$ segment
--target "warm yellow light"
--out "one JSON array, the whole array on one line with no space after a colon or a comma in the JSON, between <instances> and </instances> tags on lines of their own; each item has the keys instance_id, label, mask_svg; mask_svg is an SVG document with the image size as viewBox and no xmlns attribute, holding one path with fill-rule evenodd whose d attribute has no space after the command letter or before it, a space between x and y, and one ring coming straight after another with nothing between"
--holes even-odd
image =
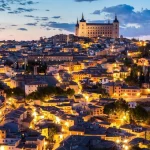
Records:
<instances>
[{"instance_id":1,"label":"warm yellow light","mask_svg":"<svg viewBox=\"0 0 150 150\"><path fill-rule=\"evenodd\" d=\"M122 142L127 143L129 141L126 139Z\"/></svg>"},{"instance_id":2,"label":"warm yellow light","mask_svg":"<svg viewBox=\"0 0 150 150\"><path fill-rule=\"evenodd\" d=\"M119 144L120 142L119 138L116 142L117 143Z\"/></svg>"},{"instance_id":3,"label":"warm yellow light","mask_svg":"<svg viewBox=\"0 0 150 150\"><path fill-rule=\"evenodd\" d=\"M123 116L123 119L126 120L128 118L125 116Z\"/></svg>"},{"instance_id":4,"label":"warm yellow light","mask_svg":"<svg viewBox=\"0 0 150 150\"><path fill-rule=\"evenodd\" d=\"M45 140L44 145L47 145L49 143L46 141Z\"/></svg>"},{"instance_id":5,"label":"warm yellow light","mask_svg":"<svg viewBox=\"0 0 150 150\"><path fill-rule=\"evenodd\" d=\"M60 135L60 139L63 139L63 135L61 133Z\"/></svg>"},{"instance_id":6,"label":"warm yellow light","mask_svg":"<svg viewBox=\"0 0 150 150\"><path fill-rule=\"evenodd\" d=\"M127 150L129 149L128 146L125 146L124 149Z\"/></svg>"},{"instance_id":7,"label":"warm yellow light","mask_svg":"<svg viewBox=\"0 0 150 150\"><path fill-rule=\"evenodd\" d=\"M140 93L137 93L137 96L140 96Z\"/></svg>"},{"instance_id":8,"label":"warm yellow light","mask_svg":"<svg viewBox=\"0 0 150 150\"><path fill-rule=\"evenodd\" d=\"M39 117L42 119L44 119L44 116Z\"/></svg>"},{"instance_id":9,"label":"warm yellow light","mask_svg":"<svg viewBox=\"0 0 150 150\"><path fill-rule=\"evenodd\" d=\"M124 96L127 96L127 93L124 93Z\"/></svg>"},{"instance_id":10,"label":"warm yellow light","mask_svg":"<svg viewBox=\"0 0 150 150\"><path fill-rule=\"evenodd\" d=\"M36 119L33 120L35 124L37 121Z\"/></svg>"},{"instance_id":11,"label":"warm yellow light","mask_svg":"<svg viewBox=\"0 0 150 150\"><path fill-rule=\"evenodd\" d=\"M128 53L128 57L129 56L132 54Z\"/></svg>"},{"instance_id":12,"label":"warm yellow light","mask_svg":"<svg viewBox=\"0 0 150 150\"><path fill-rule=\"evenodd\" d=\"M87 96L85 96L85 99L88 100L90 98Z\"/></svg>"},{"instance_id":13,"label":"warm yellow light","mask_svg":"<svg viewBox=\"0 0 150 150\"><path fill-rule=\"evenodd\" d=\"M5 147L4 146L0 146L0 150L5 150Z\"/></svg>"},{"instance_id":14,"label":"warm yellow light","mask_svg":"<svg viewBox=\"0 0 150 150\"><path fill-rule=\"evenodd\" d=\"M69 126L69 122L65 122L65 124L68 128Z\"/></svg>"},{"instance_id":15,"label":"warm yellow light","mask_svg":"<svg viewBox=\"0 0 150 150\"><path fill-rule=\"evenodd\" d=\"M32 116L36 117L37 116L37 112L33 112Z\"/></svg>"},{"instance_id":16,"label":"warm yellow light","mask_svg":"<svg viewBox=\"0 0 150 150\"><path fill-rule=\"evenodd\" d=\"M56 117L56 123L60 124L60 118L58 117Z\"/></svg>"}]
</instances>

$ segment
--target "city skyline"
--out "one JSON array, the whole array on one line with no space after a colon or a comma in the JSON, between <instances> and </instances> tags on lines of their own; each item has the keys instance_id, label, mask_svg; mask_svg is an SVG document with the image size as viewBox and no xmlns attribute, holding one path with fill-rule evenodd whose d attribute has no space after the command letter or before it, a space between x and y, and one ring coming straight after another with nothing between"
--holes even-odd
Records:
<instances>
[{"instance_id":1,"label":"city skyline","mask_svg":"<svg viewBox=\"0 0 150 150\"><path fill-rule=\"evenodd\" d=\"M120 22L120 35L127 37L139 37L142 39L150 39L149 25L150 23L150 8L147 7L149 3L149 0L144 0L144 3L141 4L140 0L137 0L136 3L132 0L123 1L117 0L110 2L107 0L65 0L65 2L61 0L54 0L56 1L48 0L0 0L0 9L1 13L0 15L1 19L0 28L0 40L7 40L11 39L20 40L35 40L45 36L48 37L52 36L56 34L65 34L74 33L76 21L77 18L81 19L82 11L84 14L85 19L89 22L107 22L109 18L112 21L116 13Z\"/></svg>"}]
</instances>

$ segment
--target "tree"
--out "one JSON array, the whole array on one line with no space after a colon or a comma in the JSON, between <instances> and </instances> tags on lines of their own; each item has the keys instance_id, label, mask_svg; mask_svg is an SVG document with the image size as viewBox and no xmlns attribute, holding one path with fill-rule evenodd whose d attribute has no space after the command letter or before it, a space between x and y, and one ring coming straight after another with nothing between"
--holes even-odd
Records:
<instances>
[{"instance_id":1,"label":"tree","mask_svg":"<svg viewBox=\"0 0 150 150\"><path fill-rule=\"evenodd\" d=\"M130 109L130 113L131 119L135 121L136 122L142 122L147 120L148 118L148 112L142 107L138 105L135 109Z\"/></svg>"},{"instance_id":2,"label":"tree","mask_svg":"<svg viewBox=\"0 0 150 150\"><path fill-rule=\"evenodd\" d=\"M133 86L141 84L143 80L142 73L143 75L142 68L142 67L135 65L134 64L131 68L131 72L129 76L125 79L125 81L128 85Z\"/></svg>"},{"instance_id":3,"label":"tree","mask_svg":"<svg viewBox=\"0 0 150 150\"><path fill-rule=\"evenodd\" d=\"M49 142L53 142L54 140L54 135L58 132L59 132L58 128L55 126L56 127L49 128L48 132L49 132L48 136L48 140Z\"/></svg>"},{"instance_id":4,"label":"tree","mask_svg":"<svg viewBox=\"0 0 150 150\"><path fill-rule=\"evenodd\" d=\"M110 103L106 105L105 105L104 109L104 113L108 115L112 114L114 112L115 108L115 103Z\"/></svg>"},{"instance_id":5,"label":"tree","mask_svg":"<svg viewBox=\"0 0 150 150\"><path fill-rule=\"evenodd\" d=\"M130 58L126 57L124 60L124 62L123 62L125 66L129 67L133 64L133 60Z\"/></svg>"},{"instance_id":6,"label":"tree","mask_svg":"<svg viewBox=\"0 0 150 150\"><path fill-rule=\"evenodd\" d=\"M0 82L0 89L2 89L3 91L4 87L3 84Z\"/></svg>"},{"instance_id":7,"label":"tree","mask_svg":"<svg viewBox=\"0 0 150 150\"><path fill-rule=\"evenodd\" d=\"M10 89L6 89L5 91L6 95L8 98L11 97L24 96L24 90L20 89L22 88L17 87L17 88Z\"/></svg>"},{"instance_id":8,"label":"tree","mask_svg":"<svg viewBox=\"0 0 150 150\"><path fill-rule=\"evenodd\" d=\"M128 110L128 105L125 100L121 99L118 100L112 103L106 104L108 105L105 105L104 109L104 113L110 115L110 114L114 114L119 116L126 113Z\"/></svg>"},{"instance_id":9,"label":"tree","mask_svg":"<svg viewBox=\"0 0 150 150\"><path fill-rule=\"evenodd\" d=\"M145 45L147 46L143 46L139 47L138 51L141 53L140 57L149 57L150 55L150 50L149 52L150 48L150 44Z\"/></svg>"},{"instance_id":10,"label":"tree","mask_svg":"<svg viewBox=\"0 0 150 150\"><path fill-rule=\"evenodd\" d=\"M123 99L120 99L115 102L115 107L117 108L115 108L117 112L119 111L124 112L128 111L128 106L127 102Z\"/></svg>"},{"instance_id":11,"label":"tree","mask_svg":"<svg viewBox=\"0 0 150 150\"><path fill-rule=\"evenodd\" d=\"M74 90L69 88L67 91L66 91L59 87L47 86L49 87L44 87L40 88L35 92L32 93L27 96L26 97L27 100L33 99L31 100L38 100L36 99L40 100L44 100L49 98L53 96L70 96L74 95L75 91Z\"/></svg>"},{"instance_id":12,"label":"tree","mask_svg":"<svg viewBox=\"0 0 150 150\"><path fill-rule=\"evenodd\" d=\"M66 92L68 94L66 95L72 96L76 93L75 92L73 89L69 88L68 88Z\"/></svg>"},{"instance_id":13,"label":"tree","mask_svg":"<svg viewBox=\"0 0 150 150\"><path fill-rule=\"evenodd\" d=\"M132 150L143 150L137 146L133 146L129 149Z\"/></svg>"}]
</instances>

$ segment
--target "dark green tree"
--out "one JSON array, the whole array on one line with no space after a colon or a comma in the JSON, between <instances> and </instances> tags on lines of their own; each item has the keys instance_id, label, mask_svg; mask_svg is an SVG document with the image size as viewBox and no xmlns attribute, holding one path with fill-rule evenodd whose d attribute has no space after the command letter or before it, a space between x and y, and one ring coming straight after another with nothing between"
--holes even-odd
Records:
<instances>
[{"instance_id":1,"label":"dark green tree","mask_svg":"<svg viewBox=\"0 0 150 150\"><path fill-rule=\"evenodd\" d=\"M76 93L75 92L73 89L69 88L68 88L66 92L68 94L66 95L72 96Z\"/></svg>"},{"instance_id":2,"label":"dark green tree","mask_svg":"<svg viewBox=\"0 0 150 150\"><path fill-rule=\"evenodd\" d=\"M54 128L49 128L48 133L49 133L48 136L48 140L49 142L53 142L54 140L54 136L58 131L56 127L52 127Z\"/></svg>"},{"instance_id":3,"label":"dark green tree","mask_svg":"<svg viewBox=\"0 0 150 150\"><path fill-rule=\"evenodd\" d=\"M131 119L135 121L136 122L143 122L147 120L148 118L148 113L144 108L139 105L134 109L130 109L129 113L130 112Z\"/></svg>"},{"instance_id":4,"label":"dark green tree","mask_svg":"<svg viewBox=\"0 0 150 150\"><path fill-rule=\"evenodd\" d=\"M38 100L36 99L40 100L44 100L52 96L70 96L74 95L74 91L73 89L69 89L66 91L59 87L47 86L49 87L43 87L38 89L38 91L32 93L27 96L26 97L27 100L33 99L31 100Z\"/></svg>"},{"instance_id":5,"label":"dark green tree","mask_svg":"<svg viewBox=\"0 0 150 150\"><path fill-rule=\"evenodd\" d=\"M122 113L126 113L128 110L128 105L126 101L122 99L120 99L112 103L110 103L104 106L104 113L108 115L113 114L118 114L119 116L120 112Z\"/></svg>"},{"instance_id":6,"label":"dark green tree","mask_svg":"<svg viewBox=\"0 0 150 150\"><path fill-rule=\"evenodd\" d=\"M5 91L6 95L8 98L11 97L24 96L24 90L20 89L22 88L17 87L17 88L10 89L6 89Z\"/></svg>"},{"instance_id":7,"label":"dark green tree","mask_svg":"<svg viewBox=\"0 0 150 150\"><path fill-rule=\"evenodd\" d=\"M115 103L110 103L106 105L105 105L104 109L104 113L108 115L112 114L114 112L115 108L116 108Z\"/></svg>"}]
</instances>

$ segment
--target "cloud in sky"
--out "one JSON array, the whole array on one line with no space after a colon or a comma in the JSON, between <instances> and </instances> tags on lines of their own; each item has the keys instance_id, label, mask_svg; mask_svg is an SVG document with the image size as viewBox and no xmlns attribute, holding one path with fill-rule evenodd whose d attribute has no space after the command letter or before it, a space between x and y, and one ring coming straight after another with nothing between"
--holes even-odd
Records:
<instances>
[{"instance_id":1,"label":"cloud in sky","mask_svg":"<svg viewBox=\"0 0 150 150\"><path fill-rule=\"evenodd\" d=\"M144 9L140 11L135 11L134 7L126 4L121 4L123 5L118 5L110 7L105 7L101 10L96 10L91 14L96 14L100 15L101 13L105 14L106 17L112 20L114 19L115 14L117 14L120 22L120 33L124 35L129 37L138 36L150 35L150 10L148 9ZM64 23L54 22L50 22L46 24L43 26L49 27L61 29L66 30L72 32L74 32L74 23ZM109 20L91 20L88 22L94 22L99 23L106 22ZM147 32L145 34L145 27L147 28Z\"/></svg>"},{"instance_id":2,"label":"cloud in sky","mask_svg":"<svg viewBox=\"0 0 150 150\"><path fill-rule=\"evenodd\" d=\"M21 34L28 34L26 33L32 34L30 28L33 30L40 30L40 34L44 34L47 29L46 35L49 30L49 36L51 36L51 33L58 34L57 30L66 33L70 32L74 32L75 28L76 18L80 13L84 12L86 20L89 22L94 22L98 23L107 22L109 18L112 22L116 13L120 22L120 34L130 37L139 36L145 36L150 35L150 10L148 5L144 7L148 9L143 9L137 8L137 4L131 5L129 0L123 1L128 4L113 5L114 3L109 0L106 1L110 2L109 8L105 0L69 0L68 6L70 4L75 4L70 6L73 12L68 15L65 8L61 10L57 10L54 6L59 2L63 5L62 1L56 0L55 1L49 0L46 1L42 0L0 0L0 8L2 20L4 20L1 26L6 28L5 33L7 30L7 28L12 27L9 29L16 30L15 26L17 26L18 30L25 31L29 32L21 32ZM80 6L78 12L74 12L73 10L75 6ZM2 16L6 16L7 19L5 23L5 17ZM9 22L10 22L6 27L4 26ZM84 10L84 8L85 7L88 9ZM13 31L11 34L16 33ZM91 1L90 6L88 5ZM96 5L99 3L101 5ZM22 27L27 27L27 29ZM53 32L53 29L57 29L55 30ZM140 7L143 7L142 4ZM144 0L147 1L149 0ZM18 35L13 35L16 36Z\"/></svg>"},{"instance_id":3,"label":"cloud in sky","mask_svg":"<svg viewBox=\"0 0 150 150\"><path fill-rule=\"evenodd\" d=\"M62 17L60 16L54 16L51 18L56 19L60 19Z\"/></svg>"},{"instance_id":4,"label":"cloud in sky","mask_svg":"<svg viewBox=\"0 0 150 150\"><path fill-rule=\"evenodd\" d=\"M14 24L13 24L10 26L18 26Z\"/></svg>"},{"instance_id":5,"label":"cloud in sky","mask_svg":"<svg viewBox=\"0 0 150 150\"><path fill-rule=\"evenodd\" d=\"M29 31L25 28L19 28L16 30L25 31Z\"/></svg>"},{"instance_id":6,"label":"cloud in sky","mask_svg":"<svg viewBox=\"0 0 150 150\"><path fill-rule=\"evenodd\" d=\"M35 16L37 17L34 17L36 21L48 21L50 19L47 17L41 17Z\"/></svg>"},{"instance_id":7,"label":"cloud in sky","mask_svg":"<svg viewBox=\"0 0 150 150\"><path fill-rule=\"evenodd\" d=\"M150 34L149 25L150 27L150 9L143 9L140 11L135 11L134 7L126 4L121 4L123 5L119 5L110 7L106 7L101 11L104 13L106 13L106 16L112 19L113 19L115 14L119 15L118 16L118 18L121 24L121 26L124 26L124 28L121 28L121 33L125 35L126 36L134 36L134 35L138 36ZM145 27L147 28L146 31L148 32L145 32Z\"/></svg>"},{"instance_id":8,"label":"cloud in sky","mask_svg":"<svg viewBox=\"0 0 150 150\"><path fill-rule=\"evenodd\" d=\"M7 13L14 14L18 14L28 12L32 12L37 9L31 8L20 8L22 7L18 8L12 11L11 11Z\"/></svg>"},{"instance_id":9,"label":"cloud in sky","mask_svg":"<svg viewBox=\"0 0 150 150\"><path fill-rule=\"evenodd\" d=\"M49 23L41 24L42 27L49 28L49 27L58 29L62 29L67 31L72 32L74 31L75 24L73 23L66 23L52 22L47 22Z\"/></svg>"},{"instance_id":10,"label":"cloud in sky","mask_svg":"<svg viewBox=\"0 0 150 150\"><path fill-rule=\"evenodd\" d=\"M1 8L0 7L0 11L5 11L5 9Z\"/></svg>"},{"instance_id":11,"label":"cloud in sky","mask_svg":"<svg viewBox=\"0 0 150 150\"><path fill-rule=\"evenodd\" d=\"M100 15L101 11L100 10L96 10L91 14Z\"/></svg>"},{"instance_id":12,"label":"cloud in sky","mask_svg":"<svg viewBox=\"0 0 150 150\"><path fill-rule=\"evenodd\" d=\"M31 1L27 1L27 2L20 3L20 5L31 5L39 3L37 2Z\"/></svg>"},{"instance_id":13,"label":"cloud in sky","mask_svg":"<svg viewBox=\"0 0 150 150\"><path fill-rule=\"evenodd\" d=\"M34 18L34 16L32 15L23 15L25 16L23 17Z\"/></svg>"},{"instance_id":14,"label":"cloud in sky","mask_svg":"<svg viewBox=\"0 0 150 150\"><path fill-rule=\"evenodd\" d=\"M31 26L36 26L38 24L36 23L28 23L24 25Z\"/></svg>"}]
</instances>

